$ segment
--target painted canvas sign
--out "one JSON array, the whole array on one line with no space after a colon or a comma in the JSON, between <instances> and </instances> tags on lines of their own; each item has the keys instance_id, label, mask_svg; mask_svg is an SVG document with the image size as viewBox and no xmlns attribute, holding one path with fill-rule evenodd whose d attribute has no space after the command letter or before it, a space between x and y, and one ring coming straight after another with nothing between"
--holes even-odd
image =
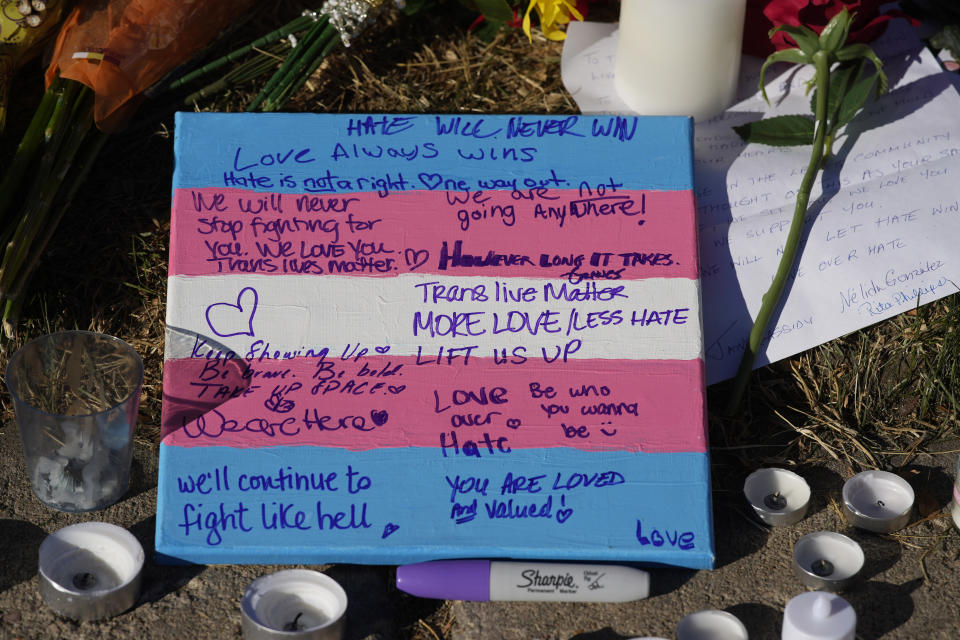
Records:
<instances>
[{"instance_id":1,"label":"painted canvas sign","mask_svg":"<svg viewBox=\"0 0 960 640\"><path fill-rule=\"evenodd\" d=\"M156 549L161 560L206 563L346 562L392 564L440 558L476 557L645 561L705 569L713 564L698 265L692 187L691 123L684 118L409 115L193 114L177 115Z\"/></svg>"}]
</instances>

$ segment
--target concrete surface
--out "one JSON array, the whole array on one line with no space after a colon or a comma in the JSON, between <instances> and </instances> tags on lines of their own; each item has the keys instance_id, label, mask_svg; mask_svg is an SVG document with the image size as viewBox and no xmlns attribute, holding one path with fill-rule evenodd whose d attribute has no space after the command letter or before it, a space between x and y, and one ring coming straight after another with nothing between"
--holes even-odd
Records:
<instances>
[{"instance_id":1,"label":"concrete surface","mask_svg":"<svg viewBox=\"0 0 960 640\"><path fill-rule=\"evenodd\" d=\"M848 534L863 546L867 559L862 582L845 594L858 613L858 639L952 639L960 636L960 537L941 510L949 501L957 452L918 456L907 474L918 493L919 513L931 513L933 519L911 526L896 538L849 530L837 506L842 485L849 472L825 466L798 469L814 489L810 514L796 527L769 529L754 520L737 488L750 470L727 461L714 467L717 568L712 571L654 569L654 597L628 604L517 603L450 603L412 598L394 589L392 568L339 565L322 568L342 583L349 596L347 639L448 638L459 640L623 640L637 636L673 637L677 622L686 614L706 608L724 609L742 619L752 639L779 638L783 608L791 597L805 591L792 571L792 544L802 535L822 528ZM262 566L157 567L149 559L154 536L157 462L154 447L145 441L137 444L130 489L121 502L99 513L72 515L49 510L34 497L25 472L17 427L9 422L0 431L0 583L0 639L17 638L221 639L241 637L239 603L246 586L255 578L278 568ZM102 622L75 622L56 615L39 597L37 575L37 549L46 535L70 523L101 519L130 529L148 552L142 596L132 611Z\"/></svg>"}]
</instances>

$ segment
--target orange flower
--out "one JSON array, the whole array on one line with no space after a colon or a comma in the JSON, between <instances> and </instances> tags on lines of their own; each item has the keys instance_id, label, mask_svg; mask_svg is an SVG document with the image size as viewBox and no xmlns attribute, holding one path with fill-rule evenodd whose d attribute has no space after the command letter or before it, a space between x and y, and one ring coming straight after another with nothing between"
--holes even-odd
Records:
<instances>
[{"instance_id":1,"label":"orange flower","mask_svg":"<svg viewBox=\"0 0 960 640\"><path fill-rule=\"evenodd\" d=\"M575 2L568 0L530 0L522 24L523 30L531 40L531 12L535 9L538 15L541 28L544 34L548 39L557 41L565 39L566 34L560 27L569 24L571 17L583 21L583 15L576 9Z\"/></svg>"}]
</instances>

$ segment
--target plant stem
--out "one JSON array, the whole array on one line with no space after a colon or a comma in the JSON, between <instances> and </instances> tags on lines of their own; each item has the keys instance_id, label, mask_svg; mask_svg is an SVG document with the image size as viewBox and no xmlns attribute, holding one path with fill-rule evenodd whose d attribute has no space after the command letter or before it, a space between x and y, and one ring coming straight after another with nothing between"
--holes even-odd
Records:
<instances>
[{"instance_id":1,"label":"plant stem","mask_svg":"<svg viewBox=\"0 0 960 640\"><path fill-rule=\"evenodd\" d=\"M58 76L49 89L45 92L37 109L15 152L15 156L0 182L0 237L5 236L8 223L7 211L17 194L26 173L31 166L44 140L46 126L56 105L61 87L61 81Z\"/></svg>"},{"instance_id":2,"label":"plant stem","mask_svg":"<svg viewBox=\"0 0 960 640\"><path fill-rule=\"evenodd\" d=\"M340 42L340 37L337 31L333 26L328 24L318 39L304 55L304 59L301 64L284 78L275 93L266 99L261 106L261 111L276 111L283 108L293 94L302 87L327 56Z\"/></svg>"},{"instance_id":3,"label":"plant stem","mask_svg":"<svg viewBox=\"0 0 960 640\"><path fill-rule=\"evenodd\" d=\"M317 20L309 15L302 15L279 28L246 45L223 56L171 82L168 88L172 90L180 87L214 71L258 48L271 44L308 28Z\"/></svg>"},{"instance_id":4,"label":"plant stem","mask_svg":"<svg viewBox=\"0 0 960 640\"><path fill-rule=\"evenodd\" d=\"M310 28L303 36L297 46L292 49L280 67L267 82L261 91L247 107L246 111L251 112L257 110L264 101L275 95L275 91L282 87L281 81L286 78L292 69L302 61L304 52L310 50L313 45L323 33L330 17L323 14Z\"/></svg>"},{"instance_id":5,"label":"plant stem","mask_svg":"<svg viewBox=\"0 0 960 640\"><path fill-rule=\"evenodd\" d=\"M779 305L789 276L795 265L811 190L815 180L826 160L825 147L827 125L827 105L829 90L829 55L822 50L813 55L817 96L815 108L815 119L816 125L811 156L797 195L793 217L778 268L770 287L762 299L761 307L754 322L736 377L727 409L728 416L734 414L738 409L747 386L759 348L772 315Z\"/></svg>"}]
</instances>

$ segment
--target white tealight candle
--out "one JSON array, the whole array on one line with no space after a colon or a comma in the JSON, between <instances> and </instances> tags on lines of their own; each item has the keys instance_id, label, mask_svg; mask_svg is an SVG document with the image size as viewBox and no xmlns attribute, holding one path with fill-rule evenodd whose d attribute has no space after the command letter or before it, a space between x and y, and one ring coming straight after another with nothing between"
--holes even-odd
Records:
<instances>
[{"instance_id":1,"label":"white tealight candle","mask_svg":"<svg viewBox=\"0 0 960 640\"><path fill-rule=\"evenodd\" d=\"M893 473L876 470L868 470L855 475L844 484L842 492L844 507L844 513L849 523L859 528L880 533L891 533L903 528L909 522L915 497L912 487L901 477Z\"/></svg>"},{"instance_id":2,"label":"white tealight candle","mask_svg":"<svg viewBox=\"0 0 960 640\"><path fill-rule=\"evenodd\" d=\"M737 617L725 611L717 610L702 610L688 615L681 619L676 630L678 640L748 640L748 634L744 625Z\"/></svg>"},{"instance_id":3,"label":"white tealight candle","mask_svg":"<svg viewBox=\"0 0 960 640\"><path fill-rule=\"evenodd\" d=\"M630 108L642 115L689 115L698 120L709 118L721 112L732 103L736 93L739 71L746 0L621 0L619 33L615 72L615 84L619 95Z\"/></svg>"},{"instance_id":4,"label":"white tealight candle","mask_svg":"<svg viewBox=\"0 0 960 640\"><path fill-rule=\"evenodd\" d=\"M343 636L347 596L341 586L332 578L316 571L295 569L281 571L258 578L250 584L242 600L242 629L244 640L340 640Z\"/></svg>"},{"instance_id":5,"label":"white tealight candle","mask_svg":"<svg viewBox=\"0 0 960 640\"><path fill-rule=\"evenodd\" d=\"M855 640L857 615L852 606L840 596L822 591L815 591L802 594L791 599L785 609L781 640Z\"/></svg>"},{"instance_id":6,"label":"white tealight candle","mask_svg":"<svg viewBox=\"0 0 960 640\"><path fill-rule=\"evenodd\" d=\"M804 536L797 541L794 547L794 566L796 574L803 584L811 588L838 591L845 589L854 583L865 562L865 557L861 547L854 541L848 537L838 533L826 531L818 531Z\"/></svg>"},{"instance_id":7,"label":"white tealight candle","mask_svg":"<svg viewBox=\"0 0 960 640\"><path fill-rule=\"evenodd\" d=\"M144 556L142 547L135 537L123 528L105 522L86 522L65 527L46 537L39 548L39 580L41 596L48 605L63 616L79 620L99 620L119 614L133 606L139 596Z\"/></svg>"},{"instance_id":8,"label":"white tealight candle","mask_svg":"<svg viewBox=\"0 0 960 640\"><path fill-rule=\"evenodd\" d=\"M804 517L808 510L811 492L808 484L800 475L785 469L775 468L766 468L755 471L748 476L744 484L744 493L757 515L764 522L772 526L788 526L797 523Z\"/></svg>"}]
</instances>

